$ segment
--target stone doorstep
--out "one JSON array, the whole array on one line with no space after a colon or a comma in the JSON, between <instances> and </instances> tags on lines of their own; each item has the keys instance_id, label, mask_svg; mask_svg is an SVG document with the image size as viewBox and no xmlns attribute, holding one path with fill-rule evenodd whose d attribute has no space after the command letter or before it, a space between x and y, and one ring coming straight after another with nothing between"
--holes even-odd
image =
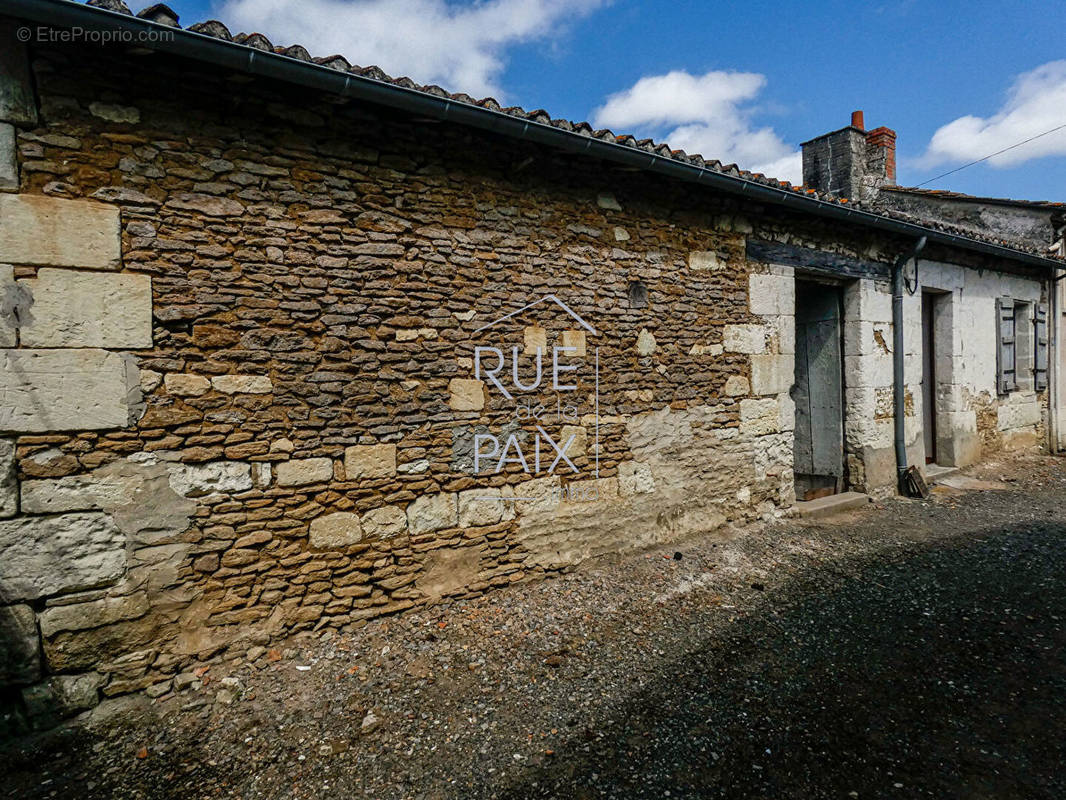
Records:
<instances>
[{"instance_id":1,"label":"stone doorstep","mask_svg":"<svg viewBox=\"0 0 1066 800\"><path fill-rule=\"evenodd\" d=\"M949 466L944 466L934 463L930 463L925 466L925 477L928 484L933 485L950 476L954 475L959 472L959 467Z\"/></svg>"},{"instance_id":2,"label":"stone doorstep","mask_svg":"<svg viewBox=\"0 0 1066 800\"><path fill-rule=\"evenodd\" d=\"M794 506L797 516L809 518L823 517L842 512L852 510L873 502L873 500L869 495L851 491L841 493L824 497L809 501L797 501Z\"/></svg>"}]
</instances>

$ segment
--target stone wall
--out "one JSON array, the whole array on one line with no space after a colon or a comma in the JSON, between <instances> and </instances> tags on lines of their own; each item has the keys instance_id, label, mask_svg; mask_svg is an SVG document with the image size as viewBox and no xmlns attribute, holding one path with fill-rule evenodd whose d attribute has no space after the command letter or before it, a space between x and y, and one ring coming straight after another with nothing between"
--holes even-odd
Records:
<instances>
[{"instance_id":1,"label":"stone wall","mask_svg":"<svg viewBox=\"0 0 1066 800\"><path fill-rule=\"evenodd\" d=\"M0 379L0 634L11 643L0 663L0 682L19 685L24 708L37 720L90 705L99 696L145 689L155 697L191 684L196 665L214 658L259 658L270 641L298 629L352 626L443 597L461 597L549 574L592 556L780 515L791 507L795 280L789 268L746 261L749 234L883 261L907 244L866 231L844 229L524 144L274 86L240 83L153 55L151 70L130 70L125 57L98 47L89 52L36 52L33 71L40 113L13 136L18 192L0 195L3 369ZM508 361L498 386L486 370L486 347ZM878 286L858 299L880 320ZM861 474L864 431L856 427L856 474Z\"/></svg>"}]
</instances>

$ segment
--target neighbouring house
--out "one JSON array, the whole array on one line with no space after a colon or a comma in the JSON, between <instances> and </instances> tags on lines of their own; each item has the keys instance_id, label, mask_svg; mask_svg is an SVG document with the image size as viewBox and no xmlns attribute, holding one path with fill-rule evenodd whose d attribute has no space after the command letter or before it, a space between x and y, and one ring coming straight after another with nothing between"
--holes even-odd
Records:
<instances>
[{"instance_id":1,"label":"neighbouring house","mask_svg":"<svg viewBox=\"0 0 1066 800\"><path fill-rule=\"evenodd\" d=\"M260 657L263 646L294 630L348 627L441 598L463 597L562 571L589 557L787 514L801 496L840 491L892 493L905 467L967 464L1009 448L1048 448L1049 412L1045 306L1063 261L1039 246L888 209L871 211L831 190L796 187L662 145L400 79L207 22L184 29L165 5L131 15L120 0L0 0L0 666L5 695L33 725L91 706L103 694L180 692L204 661ZM886 161L887 135L862 141L853 157Z\"/></svg>"},{"instance_id":2,"label":"neighbouring house","mask_svg":"<svg viewBox=\"0 0 1066 800\"><path fill-rule=\"evenodd\" d=\"M992 236L1005 244L1060 257L1066 256L1066 205L1062 203L973 196L955 192L898 186L896 182L896 132L886 127L865 131L863 111L854 111L850 125L803 143L803 178L806 186L833 197L845 198L864 208L967 235ZM1056 347L1055 363L1049 366L1045 347L1061 340L1066 302L1066 283L1056 275L1055 288L1045 295L1045 303L1034 307L1031 298L1008 295L998 298L1000 310L998 334L1001 346L996 384L998 395L1049 388L1048 442L1055 451L1066 449L1066 381L1066 351ZM923 430L927 457L936 457L937 422L945 412L960 410L960 399L936 395L946 389L943 374L937 372L936 341L923 343ZM923 299L923 313L936 315L944 299L935 274L920 280L924 293L935 296ZM985 377L982 388L986 396L992 396L988 366L991 362L984 359ZM961 284L953 303L960 304L967 285ZM968 412L973 405L962 399L961 408ZM986 321L978 316L976 323L981 326ZM976 351L973 356L980 360L983 354ZM933 330L936 323L932 321L926 327Z\"/></svg>"}]
</instances>

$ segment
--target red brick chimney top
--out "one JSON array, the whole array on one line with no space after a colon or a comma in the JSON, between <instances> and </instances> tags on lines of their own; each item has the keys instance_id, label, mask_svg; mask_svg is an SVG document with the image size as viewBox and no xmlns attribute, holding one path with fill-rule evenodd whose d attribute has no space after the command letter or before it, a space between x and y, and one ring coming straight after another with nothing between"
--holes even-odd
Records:
<instances>
[{"instance_id":1,"label":"red brick chimney top","mask_svg":"<svg viewBox=\"0 0 1066 800\"><path fill-rule=\"evenodd\" d=\"M851 126L865 131L864 122L864 114L862 110L854 110L851 115Z\"/></svg>"},{"instance_id":2,"label":"red brick chimney top","mask_svg":"<svg viewBox=\"0 0 1066 800\"><path fill-rule=\"evenodd\" d=\"M885 148L885 171L887 180L894 185L896 177L896 161L895 154L897 133L893 130L882 126L866 133L867 146Z\"/></svg>"}]
</instances>

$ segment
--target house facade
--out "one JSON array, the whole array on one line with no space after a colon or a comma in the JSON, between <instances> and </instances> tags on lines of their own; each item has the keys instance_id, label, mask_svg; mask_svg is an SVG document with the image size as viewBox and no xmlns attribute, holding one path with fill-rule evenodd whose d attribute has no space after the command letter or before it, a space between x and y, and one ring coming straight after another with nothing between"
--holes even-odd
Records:
<instances>
[{"instance_id":1,"label":"house facade","mask_svg":"<svg viewBox=\"0 0 1066 800\"><path fill-rule=\"evenodd\" d=\"M895 159L896 132L884 126L866 131L863 112L855 111L850 125L803 143L804 184L817 190L896 217L934 224L967 235L990 236L1010 245L1060 257L1066 254L1066 204L973 196L954 192L897 186ZM1066 355L1052 344L1061 340L1066 291L1061 271L1057 270L1042 302L1013 294L1007 286L997 299L996 325L988 330L996 337L997 365L993 379L989 360L977 358L986 378L970 383L970 390L987 399L998 396L1000 404L1016 392L1023 405L1046 388L1048 445L1057 452L1066 449L1066 432L1062 421L1066 418ZM938 422L948 422L932 415L931 386L945 383L933 368L937 362L931 355L925 373L934 377L925 383L923 427L927 454L936 446ZM952 293L951 303L961 302L964 290L971 298L981 293L979 277L965 272ZM922 283L923 294L937 295L924 301L927 314L935 314L949 299L934 277L928 287ZM988 318L988 302L983 311L975 309L979 323ZM967 411L983 405L962 400L961 407ZM953 409L961 406L957 398L949 404ZM975 454L956 463L968 463ZM971 292L967 280L975 284ZM943 408L942 400L934 407Z\"/></svg>"},{"instance_id":2,"label":"house facade","mask_svg":"<svg viewBox=\"0 0 1066 800\"><path fill-rule=\"evenodd\" d=\"M215 658L245 659L291 631L358 626L383 615L551 575L593 557L786 515L801 497L836 491L894 492L902 465L967 464L1008 449L1048 447L1048 342L1036 325L1027 341L1017 308L1039 318L1060 262L1032 248L878 212L657 145L383 75L206 23L183 30L165 6L130 16L120 3L14 2L0 2L0 177L0 466L0 679L32 724L91 706L100 697L144 689L156 697L188 685L192 669ZM18 38L26 25L110 31L111 45Z\"/></svg>"}]
</instances>

